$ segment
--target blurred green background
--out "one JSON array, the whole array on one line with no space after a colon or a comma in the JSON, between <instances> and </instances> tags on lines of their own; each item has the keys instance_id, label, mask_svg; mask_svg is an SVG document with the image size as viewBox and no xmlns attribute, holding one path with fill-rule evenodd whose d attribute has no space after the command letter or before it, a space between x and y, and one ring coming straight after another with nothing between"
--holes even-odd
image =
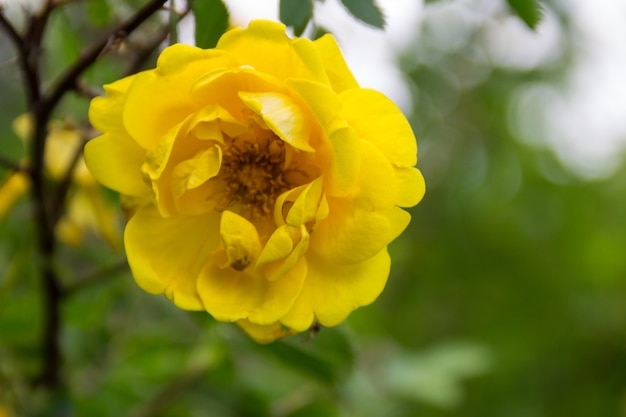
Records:
<instances>
[{"instance_id":1,"label":"blurred green background","mask_svg":"<svg viewBox=\"0 0 626 417\"><path fill-rule=\"evenodd\" d=\"M79 248L62 247L59 256L63 282L70 286L88 276L92 282L64 299L62 337L64 388L52 393L30 387L28 378L40 367L41 300L39 279L33 262L35 233L31 224L32 204L25 198L0 223L0 416L42 415L69 416L310 416L531 417L626 416L626 176L619 130L612 131L613 148L602 157L591 157L597 138L592 128L587 133L588 161L561 126L579 129L587 114L550 111L551 97L562 95L565 103L580 100L569 91L572 78L597 46L576 19L574 1L544 2L544 19L533 33L500 1L441 0L420 7L414 37L395 57L412 102L410 119L419 142L419 166L427 182L426 198L410 212L414 219L406 232L390 247L394 266L386 289L373 305L359 309L340 327L323 330L310 341L297 336L268 345L255 345L233 325L218 323L205 314L180 311L163 298L143 293L133 282L121 254L94 237ZM89 1L70 4L54 15L46 39L48 47L43 69L51 78L76 57L84 44L142 4L138 1ZM0 154L17 161L25 151L10 126L13 119L25 111L15 53L1 33L0 38ZM534 41L514 59L494 53L493 42L504 35L493 28L507 24ZM100 62L86 74L86 82L95 88L122 75L126 63L123 50ZM56 116L84 120L88 101L70 94ZM540 59L533 55L550 27L560 36ZM156 32L156 20L131 39L139 45ZM626 17L619 0L606 0L595 7L615 8ZM515 38L506 38L498 51L516 50ZM602 73L591 71L586 75L602 89ZM598 117L613 110L597 105ZM616 95L624 87L613 84Z\"/></svg>"}]
</instances>

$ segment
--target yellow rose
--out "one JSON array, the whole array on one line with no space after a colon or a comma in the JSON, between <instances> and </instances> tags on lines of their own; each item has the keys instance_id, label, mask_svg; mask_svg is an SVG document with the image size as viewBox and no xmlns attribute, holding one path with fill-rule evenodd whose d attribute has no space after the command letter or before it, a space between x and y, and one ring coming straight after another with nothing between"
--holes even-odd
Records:
<instances>
[{"instance_id":1,"label":"yellow rose","mask_svg":"<svg viewBox=\"0 0 626 417\"><path fill-rule=\"evenodd\" d=\"M391 101L376 91L360 88L350 72L332 35L315 40L287 38L283 24L254 20L247 29L234 29L223 35L215 49L206 50L184 45L173 45L163 50L155 69L142 72L105 86L106 96L92 100L89 116L94 126L104 134L86 144L86 164L99 182L122 193L128 216L124 240L130 268L139 286L149 293L163 293L182 309L205 310L220 321L236 322L259 342L269 342L286 334L304 331L317 321L326 327L338 325L356 308L373 302L385 285L391 265L386 246L408 226L410 215L399 207L415 206L424 195L424 180L416 167L417 144L407 120Z\"/></svg>"}]
</instances>

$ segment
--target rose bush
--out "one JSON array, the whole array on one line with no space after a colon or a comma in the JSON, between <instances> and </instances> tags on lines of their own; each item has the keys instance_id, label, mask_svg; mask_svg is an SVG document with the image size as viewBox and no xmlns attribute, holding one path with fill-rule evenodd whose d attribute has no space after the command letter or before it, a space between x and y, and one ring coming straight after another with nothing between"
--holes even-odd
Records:
<instances>
[{"instance_id":1,"label":"rose bush","mask_svg":"<svg viewBox=\"0 0 626 417\"><path fill-rule=\"evenodd\" d=\"M318 322L327 327L339 324L356 308L372 302L381 292L389 275L390 261L386 246L406 228L411 216L399 207L415 206L424 195L424 180L416 167L417 144L407 120L391 101L376 91L360 88L348 68L333 37L328 34L315 41L287 37L283 24L256 20L245 29L234 29L223 35L215 49L206 50L180 44L164 49L154 69L138 73L105 86L106 96L92 100L89 120L103 134L87 143L85 157L89 169L101 183L121 193L127 219L124 241L130 267L137 284L149 293L163 293L181 309L205 310L219 321L236 322L257 341L269 342L286 334L303 331Z\"/></svg>"}]
</instances>

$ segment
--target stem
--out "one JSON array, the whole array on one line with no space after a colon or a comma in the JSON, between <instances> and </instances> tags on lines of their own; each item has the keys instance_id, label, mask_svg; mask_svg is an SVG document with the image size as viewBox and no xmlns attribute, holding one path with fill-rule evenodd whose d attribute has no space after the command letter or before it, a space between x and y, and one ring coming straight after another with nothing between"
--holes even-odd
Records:
<instances>
[{"instance_id":1,"label":"stem","mask_svg":"<svg viewBox=\"0 0 626 417\"><path fill-rule=\"evenodd\" d=\"M67 91L75 89L78 79L83 72L88 69L107 48L121 38L126 37L153 14L160 9L166 0L151 0L141 9L102 39L94 44L81 55L78 60L63 73L56 84L46 96L43 101L43 108L49 112L60 100Z\"/></svg>"},{"instance_id":2,"label":"stem","mask_svg":"<svg viewBox=\"0 0 626 417\"><path fill-rule=\"evenodd\" d=\"M153 14L161 8L166 0L152 0L103 39L93 45L61 75L51 89L42 94L39 66L42 38L52 9L64 3L47 0L41 12L31 17L26 33L22 36L5 17L0 6L0 24L17 50L20 69L24 78L27 107L34 120L31 155L32 167L30 171L32 186L32 194L35 205L35 217L38 233L38 247L44 304L44 324L42 345L43 369L35 382L51 389L57 388L60 384L60 375L61 355L59 341L61 322L60 310L63 291L54 267L54 261L56 249L55 226L60 216L71 179L71 170L54 194L47 187L44 175L44 157L49 120L54 110L66 93L77 87L79 77L90 67L112 42L129 34ZM77 160L80 154L73 159Z\"/></svg>"}]
</instances>

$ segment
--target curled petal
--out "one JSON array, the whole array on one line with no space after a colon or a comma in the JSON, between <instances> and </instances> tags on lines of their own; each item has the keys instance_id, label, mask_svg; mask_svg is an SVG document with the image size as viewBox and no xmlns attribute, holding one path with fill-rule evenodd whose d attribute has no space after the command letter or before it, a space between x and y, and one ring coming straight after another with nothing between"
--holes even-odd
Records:
<instances>
[{"instance_id":1,"label":"curled petal","mask_svg":"<svg viewBox=\"0 0 626 417\"><path fill-rule=\"evenodd\" d=\"M313 152L314 150L309 143L311 128L308 115L289 97L283 94L269 93L258 93L240 92L239 96L246 105L248 107L260 116L271 130L284 141L297 149L309 152Z\"/></svg>"},{"instance_id":2,"label":"curled petal","mask_svg":"<svg viewBox=\"0 0 626 417\"><path fill-rule=\"evenodd\" d=\"M263 252L256 265L269 281L274 281L281 278L290 271L307 251L309 242L309 234L304 224L297 227L283 225L277 229L267 242Z\"/></svg>"},{"instance_id":3,"label":"curled petal","mask_svg":"<svg viewBox=\"0 0 626 417\"><path fill-rule=\"evenodd\" d=\"M188 159L176 165L172 172L172 190L175 198L178 198L188 190L197 188L218 174L221 165L222 155L221 148L215 145L198 152L190 159Z\"/></svg>"},{"instance_id":4,"label":"curled petal","mask_svg":"<svg viewBox=\"0 0 626 417\"><path fill-rule=\"evenodd\" d=\"M220 234L228 262L226 266L231 267L238 271L242 271L255 263L261 251L261 245L257 231L254 225L246 219L230 211L223 211L220 226Z\"/></svg>"},{"instance_id":5,"label":"curled petal","mask_svg":"<svg viewBox=\"0 0 626 417\"><path fill-rule=\"evenodd\" d=\"M293 226L298 226L314 220L318 212L323 190L323 182L321 176L306 186L294 201L292 206L289 210L286 219L286 223Z\"/></svg>"}]
</instances>

